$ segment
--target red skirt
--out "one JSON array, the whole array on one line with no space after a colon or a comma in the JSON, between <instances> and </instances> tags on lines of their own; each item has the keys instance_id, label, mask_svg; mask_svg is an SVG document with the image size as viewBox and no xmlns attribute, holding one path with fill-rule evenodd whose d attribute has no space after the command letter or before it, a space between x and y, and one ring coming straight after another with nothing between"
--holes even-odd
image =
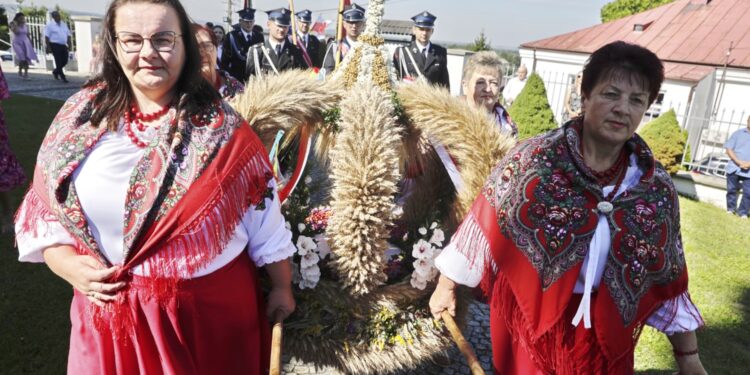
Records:
<instances>
[{"instance_id":1,"label":"red skirt","mask_svg":"<svg viewBox=\"0 0 750 375\"><path fill-rule=\"evenodd\" d=\"M581 294L574 294L569 303L566 310L556 325L561 328L561 336L551 341L555 347L548 347L549 350L558 351L553 355L549 353L539 353L548 358L558 358L560 361L552 361L554 369L550 372L542 369L519 340L511 334L506 321L499 312L496 304L491 304L490 321L493 362L495 374L509 375L545 375L549 374L562 375L618 375L633 374L633 353L615 366L608 362L601 350L592 321L592 329L586 329L582 322L575 327L571 324L581 299ZM596 293L592 293L592 306L596 298Z\"/></svg>"},{"instance_id":2,"label":"red skirt","mask_svg":"<svg viewBox=\"0 0 750 375\"><path fill-rule=\"evenodd\" d=\"M150 297L144 286L142 277L134 277L127 292L133 304L135 332L127 338L114 340L112 333L95 329L87 309L89 302L83 294L75 291L71 308L72 326L67 374L268 374L270 352L270 327L266 317L263 296L257 284L257 271L247 253L240 256L221 269L206 276L184 281L178 285L177 299L162 307Z\"/></svg>"}]
</instances>

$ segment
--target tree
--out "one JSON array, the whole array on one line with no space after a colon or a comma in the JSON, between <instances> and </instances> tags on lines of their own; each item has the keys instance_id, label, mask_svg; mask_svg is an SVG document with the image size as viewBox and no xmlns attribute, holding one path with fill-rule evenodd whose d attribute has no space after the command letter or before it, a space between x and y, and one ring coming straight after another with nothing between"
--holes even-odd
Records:
<instances>
[{"instance_id":1,"label":"tree","mask_svg":"<svg viewBox=\"0 0 750 375\"><path fill-rule=\"evenodd\" d=\"M518 136L520 141L554 129L558 127L548 101L547 96L546 89L540 76L536 73L532 73L528 78L524 88L513 103L509 110L509 114L518 127L519 132Z\"/></svg>"},{"instance_id":2,"label":"tree","mask_svg":"<svg viewBox=\"0 0 750 375\"><path fill-rule=\"evenodd\" d=\"M4 7L0 7L0 38L4 41L10 41L9 28L8 24L9 24L8 16ZM10 47L2 42L2 46L0 46L0 49L5 50L9 49Z\"/></svg>"},{"instance_id":3,"label":"tree","mask_svg":"<svg viewBox=\"0 0 750 375\"><path fill-rule=\"evenodd\" d=\"M673 0L615 0L603 6L600 13L602 22L604 23L642 12L675 1Z\"/></svg>"},{"instance_id":4,"label":"tree","mask_svg":"<svg viewBox=\"0 0 750 375\"><path fill-rule=\"evenodd\" d=\"M688 134L686 130L681 129L676 116L673 108L643 126L638 133L646 142L653 153L655 159L659 161L668 173L672 175L679 171Z\"/></svg>"},{"instance_id":5,"label":"tree","mask_svg":"<svg viewBox=\"0 0 750 375\"><path fill-rule=\"evenodd\" d=\"M484 30L482 30L477 38L475 38L474 43L469 46L469 50L476 52L488 50L491 50L490 40L485 36Z\"/></svg>"}]
</instances>

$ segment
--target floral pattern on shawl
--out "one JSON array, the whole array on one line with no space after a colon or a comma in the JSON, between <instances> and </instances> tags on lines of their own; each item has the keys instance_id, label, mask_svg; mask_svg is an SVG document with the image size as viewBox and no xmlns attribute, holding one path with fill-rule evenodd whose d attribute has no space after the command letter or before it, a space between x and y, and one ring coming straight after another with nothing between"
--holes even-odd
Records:
<instances>
[{"instance_id":1,"label":"floral pattern on shawl","mask_svg":"<svg viewBox=\"0 0 750 375\"><path fill-rule=\"evenodd\" d=\"M124 256L126 260L144 231L167 214L182 198L223 146L245 121L223 101L202 114L176 119L177 109L171 109L165 117L164 125L159 128L158 135L147 145L143 156L136 165L131 176L126 201L124 227ZM94 128L90 123L93 99L105 87L101 85L97 87L84 89L72 97L64 104L50 128L40 149L35 176L35 193L45 201L48 207L61 223L79 242L83 251L95 256L104 264L109 264L96 243L88 227L72 181L72 174L106 131L105 127ZM261 200L261 192L249 198L254 202ZM206 256L197 256L196 261L205 262ZM266 181L269 177L260 173Z\"/></svg>"},{"instance_id":2,"label":"floral pattern on shawl","mask_svg":"<svg viewBox=\"0 0 750 375\"><path fill-rule=\"evenodd\" d=\"M484 196L496 211L499 225L503 234L514 242L538 273L542 287L546 289L585 258L598 220L597 202L604 200L601 188L584 166L580 148L580 120L573 120L557 130L531 139L516 146L492 173L483 191ZM677 196L668 174L654 160L651 152L639 135L634 135L624 146L636 155L638 166L645 172L638 184L613 200L614 210L606 215L613 238L603 278L625 323L629 324L635 318L638 303L652 285L667 284L677 279L685 266L679 228L679 210Z\"/></svg>"}]
</instances>

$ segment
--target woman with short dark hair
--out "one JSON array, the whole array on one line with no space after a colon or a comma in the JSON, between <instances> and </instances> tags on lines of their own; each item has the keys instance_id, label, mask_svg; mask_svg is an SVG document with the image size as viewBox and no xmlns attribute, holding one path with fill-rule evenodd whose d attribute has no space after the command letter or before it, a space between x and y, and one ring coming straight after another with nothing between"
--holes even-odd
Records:
<instances>
[{"instance_id":1,"label":"woman with short dark hair","mask_svg":"<svg viewBox=\"0 0 750 375\"><path fill-rule=\"evenodd\" d=\"M265 148L246 122L218 96L217 92L201 75L200 56L189 18L178 0L113 0L105 16L102 35L102 72L65 103L53 122L39 152L34 181L17 214L16 235L21 261L42 262L75 289L70 313L72 326L68 364L69 374L266 374L271 341L267 316L286 317L295 309L288 258L295 251L290 232L285 228ZM272 283L267 305L259 288L257 266L266 268Z\"/></svg>"},{"instance_id":2,"label":"woman with short dark hair","mask_svg":"<svg viewBox=\"0 0 750 375\"><path fill-rule=\"evenodd\" d=\"M638 333L647 324L668 335L681 374L704 374L694 331L705 323L688 295L688 278L680 231L678 197L668 173L657 163L645 142L635 132L646 110L655 99L663 79L663 66L656 55L641 46L616 41L594 52L584 68L582 84L582 114L559 128L518 144L493 171L479 197L449 245L435 261L442 274L429 304L434 315L455 311L455 285L481 286L489 297L494 371L504 374L632 374Z\"/></svg>"}]
</instances>

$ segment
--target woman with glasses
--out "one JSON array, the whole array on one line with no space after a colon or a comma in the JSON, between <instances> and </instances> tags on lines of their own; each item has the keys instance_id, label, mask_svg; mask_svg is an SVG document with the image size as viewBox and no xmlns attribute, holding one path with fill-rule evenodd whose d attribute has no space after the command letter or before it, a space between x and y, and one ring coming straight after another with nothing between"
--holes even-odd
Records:
<instances>
[{"instance_id":1,"label":"woman with glasses","mask_svg":"<svg viewBox=\"0 0 750 375\"><path fill-rule=\"evenodd\" d=\"M244 92L244 85L226 72L217 68L215 63L217 58L217 48L219 44L214 33L206 27L199 24L193 23L192 28L194 34L197 40L201 56L201 72L203 76L208 82L213 84L214 88L218 91L222 99L229 100L233 98L238 94Z\"/></svg>"},{"instance_id":2,"label":"woman with glasses","mask_svg":"<svg viewBox=\"0 0 750 375\"><path fill-rule=\"evenodd\" d=\"M49 268L73 287L68 374L266 374L270 345L268 315L282 320L295 309L288 258L295 250L285 226L265 149L246 122L220 98L200 72L200 53L187 16L179 0L114 0L106 12L103 31L102 71L65 103L53 122L39 152L33 184L17 214L16 232L21 261L46 262ZM257 267L263 266L271 278L271 289L265 302L257 284Z\"/></svg>"},{"instance_id":3,"label":"woman with glasses","mask_svg":"<svg viewBox=\"0 0 750 375\"><path fill-rule=\"evenodd\" d=\"M495 52L491 51L482 51L471 56L464 68L463 74L462 85L463 92L467 101L471 104L486 111L494 117L498 126L501 131L514 137L517 137L518 129L514 122L512 121L508 112L499 102L499 90L502 79L502 62Z\"/></svg>"}]
</instances>

